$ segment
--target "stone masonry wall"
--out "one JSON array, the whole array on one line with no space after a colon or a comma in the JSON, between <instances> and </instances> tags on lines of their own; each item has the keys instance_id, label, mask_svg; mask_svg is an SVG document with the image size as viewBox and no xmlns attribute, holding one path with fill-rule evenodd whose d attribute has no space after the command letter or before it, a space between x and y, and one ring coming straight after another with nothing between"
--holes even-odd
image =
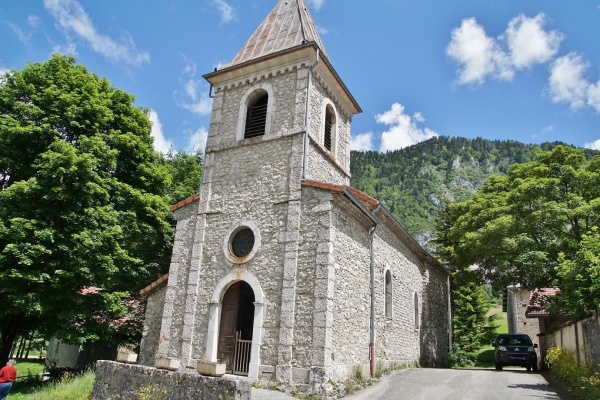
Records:
<instances>
[{"instance_id":1,"label":"stone masonry wall","mask_svg":"<svg viewBox=\"0 0 600 400\"><path fill-rule=\"evenodd\" d=\"M329 192L316 190L304 187L302 193L302 218L300 230L301 242L298 255L298 273L296 297L295 323L296 331L293 354L294 376L296 383L310 380L311 367L323 368L329 361L331 350L331 333L328 329L329 317L328 311L333 305L333 296L328 296L327 290L329 286L333 285L333 263L328 258L332 257L330 236L331 224L332 197Z\"/></svg>"},{"instance_id":2,"label":"stone masonry wall","mask_svg":"<svg viewBox=\"0 0 600 400\"><path fill-rule=\"evenodd\" d=\"M323 120L325 115L323 106L326 99L330 100L327 90L319 80L314 79L311 94L311 114L310 134L312 139L309 150L309 156L307 178L319 181L344 185L348 185L350 177L350 127L351 117L347 116L347 111L340 108L339 104L335 104L337 118L336 122L337 128L337 133L333 139L334 143L332 152L327 151L324 146L324 129Z\"/></svg>"},{"instance_id":3,"label":"stone masonry wall","mask_svg":"<svg viewBox=\"0 0 600 400\"><path fill-rule=\"evenodd\" d=\"M146 299L146 312L137 363L141 365L150 366L154 366L154 362L158 347L158 341L160 337L160 333L163 311L164 302L166 291L166 285L164 285L149 294Z\"/></svg>"},{"instance_id":4,"label":"stone masonry wall","mask_svg":"<svg viewBox=\"0 0 600 400\"><path fill-rule=\"evenodd\" d=\"M155 313L162 312L162 317L160 330L154 339L150 337L150 331L144 341L144 354L152 350L156 354L155 346L160 337L162 342L159 350L169 357L179 357L182 341L180 328L183 324L185 305L185 294L188 282L198 209L198 202L193 202L175 211L173 217L177 221L173 248L169 270L169 277L167 286L165 290L162 310L151 310L149 305L147 312ZM143 360L149 365L154 365L149 354L145 354Z\"/></svg>"},{"instance_id":5,"label":"stone masonry wall","mask_svg":"<svg viewBox=\"0 0 600 400\"><path fill-rule=\"evenodd\" d=\"M370 310L370 245L368 232L373 223L343 196L335 198L327 191L305 187L303 192L301 236L302 242L298 259L298 282L295 319L297 335L295 339L294 356L296 380L309 379L312 383L329 379L344 381L359 367L365 375L369 372ZM389 226L381 224L376 231L375 244L376 330L376 357L379 365L385 367L395 364L419 364L423 357L428 364L447 365L448 335L448 298L445 284L446 274L438 267L427 265L412 252ZM388 270L392 273L393 291L393 318L387 318L385 311L385 275ZM414 309L414 293L419 297L419 310ZM416 310L420 323L415 324Z\"/></svg>"},{"instance_id":6,"label":"stone masonry wall","mask_svg":"<svg viewBox=\"0 0 600 400\"><path fill-rule=\"evenodd\" d=\"M333 210L333 249L335 276L333 300L334 298L332 330L333 341L331 351L331 378L335 381L344 381L351 375L354 368L358 367L368 374L369 362L370 323L370 242L368 234L371 222L352 205L348 205L343 208L336 204Z\"/></svg>"},{"instance_id":7,"label":"stone masonry wall","mask_svg":"<svg viewBox=\"0 0 600 400\"><path fill-rule=\"evenodd\" d=\"M278 138L283 135L298 132L304 130L305 120L307 73L307 68L298 69L294 67L275 71L259 81L245 82L232 88L222 89L218 91L214 100L209 133L207 140L206 153L239 145L235 135L239 129L240 115L240 110L243 105L244 96L251 91L268 87L272 90L273 106L269 111L272 116L270 131L263 136L244 140L248 141L260 141Z\"/></svg>"},{"instance_id":8,"label":"stone masonry wall","mask_svg":"<svg viewBox=\"0 0 600 400\"><path fill-rule=\"evenodd\" d=\"M96 377L91 398L93 400L128 400L151 399L186 400L192 399L213 400L250 400L250 386L248 382L231 380L224 378L213 378L200 375L196 371L186 372L173 372L131 364L125 364L108 361L99 361L96 365Z\"/></svg>"},{"instance_id":9,"label":"stone masonry wall","mask_svg":"<svg viewBox=\"0 0 600 400\"><path fill-rule=\"evenodd\" d=\"M375 233L376 309L376 357L378 362L386 366L392 363L405 364L415 364L419 362L420 356L420 331L425 328L421 323L417 325L414 318L420 319L423 300L423 277L425 270L416 256L385 223L381 223ZM387 270L391 271L392 283L392 318L387 318L385 310L385 275ZM419 309L415 310L415 293L418 297Z\"/></svg>"},{"instance_id":10,"label":"stone masonry wall","mask_svg":"<svg viewBox=\"0 0 600 400\"><path fill-rule=\"evenodd\" d=\"M429 265L425 275L421 321L421 356L420 365L424 367L434 368L435 367L449 367L449 362L448 355L450 346L449 341L450 326L448 304L449 295L448 294L447 273L438 266L433 266Z\"/></svg>"},{"instance_id":11,"label":"stone masonry wall","mask_svg":"<svg viewBox=\"0 0 600 400\"><path fill-rule=\"evenodd\" d=\"M279 312L284 249L288 204L289 165L293 156L294 146L301 145L301 134L282 138L276 141L268 141L215 153L215 165L210 184L212 195L209 201L203 251L201 261L201 277L199 283L193 358L198 359L204 355L209 302L217 283L225 276L236 268L242 268L255 276L259 281L265 294L262 357L262 362L268 365L275 365L279 328ZM259 250L253 258L241 266L236 265L229 260L223 250L229 234L236 226L243 225L249 222L255 224L260 234L260 241L254 245L259 246Z\"/></svg>"},{"instance_id":12,"label":"stone masonry wall","mask_svg":"<svg viewBox=\"0 0 600 400\"><path fill-rule=\"evenodd\" d=\"M540 337L542 354L545 356L548 349L552 347L560 347L566 350L575 356L579 363L600 370L600 312L587 318L574 322L570 322L550 332L545 333Z\"/></svg>"}]
</instances>

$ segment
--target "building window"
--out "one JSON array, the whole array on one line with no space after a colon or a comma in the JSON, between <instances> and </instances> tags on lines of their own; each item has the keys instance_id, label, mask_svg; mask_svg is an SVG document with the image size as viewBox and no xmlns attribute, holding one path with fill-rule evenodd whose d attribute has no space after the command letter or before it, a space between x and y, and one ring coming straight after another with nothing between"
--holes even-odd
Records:
<instances>
[{"instance_id":1,"label":"building window","mask_svg":"<svg viewBox=\"0 0 600 400\"><path fill-rule=\"evenodd\" d=\"M415 322L415 329L419 329L420 328L420 324L419 305L419 299L418 294L416 291L414 294L414 302Z\"/></svg>"},{"instance_id":2,"label":"building window","mask_svg":"<svg viewBox=\"0 0 600 400\"><path fill-rule=\"evenodd\" d=\"M261 239L260 232L256 224L251 221L235 221L230 227L223 239L223 250L224 254L228 260L235 264L243 264L249 262L259 250L261 246Z\"/></svg>"},{"instance_id":3,"label":"building window","mask_svg":"<svg viewBox=\"0 0 600 400\"><path fill-rule=\"evenodd\" d=\"M391 319L392 317L392 305L393 301L392 288L392 278L390 270L386 271L385 280L385 312L386 318Z\"/></svg>"},{"instance_id":4,"label":"building window","mask_svg":"<svg viewBox=\"0 0 600 400\"><path fill-rule=\"evenodd\" d=\"M231 244L231 251L234 256L239 258L248 256L252 250L254 246L255 239L253 231L249 227L245 227L240 230L232 237Z\"/></svg>"},{"instance_id":5,"label":"building window","mask_svg":"<svg viewBox=\"0 0 600 400\"><path fill-rule=\"evenodd\" d=\"M336 120L335 113L332 106L328 104L325 109L324 134L324 146L328 151L332 152L332 136L335 130L336 124Z\"/></svg>"},{"instance_id":6,"label":"building window","mask_svg":"<svg viewBox=\"0 0 600 400\"><path fill-rule=\"evenodd\" d=\"M268 93L262 90L258 90L250 96L247 109L245 128L244 139L260 136L265 134L266 126L268 103L269 98Z\"/></svg>"}]
</instances>

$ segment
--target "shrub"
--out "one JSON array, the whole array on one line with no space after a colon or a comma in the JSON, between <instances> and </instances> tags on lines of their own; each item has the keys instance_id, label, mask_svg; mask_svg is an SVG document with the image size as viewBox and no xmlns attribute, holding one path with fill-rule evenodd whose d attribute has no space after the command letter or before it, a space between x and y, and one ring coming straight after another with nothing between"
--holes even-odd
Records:
<instances>
[{"instance_id":1,"label":"shrub","mask_svg":"<svg viewBox=\"0 0 600 400\"><path fill-rule=\"evenodd\" d=\"M475 363L475 355L471 353L468 353L460 348L460 347L457 343L453 343L452 348L449 354L449 360L451 367L455 368L464 367L473 367Z\"/></svg>"},{"instance_id":2,"label":"shrub","mask_svg":"<svg viewBox=\"0 0 600 400\"><path fill-rule=\"evenodd\" d=\"M549 368L552 375L565 382L575 391L586 399L595 400L600 399L600 373L594 369L580 364L574 356L565 350L559 347L553 347L548 350L545 360Z\"/></svg>"}]
</instances>

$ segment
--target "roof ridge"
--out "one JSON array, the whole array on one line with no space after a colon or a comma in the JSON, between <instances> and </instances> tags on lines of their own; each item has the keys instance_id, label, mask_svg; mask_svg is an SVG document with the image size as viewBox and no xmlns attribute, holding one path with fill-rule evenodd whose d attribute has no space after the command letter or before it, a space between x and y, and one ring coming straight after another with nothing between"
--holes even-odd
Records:
<instances>
[{"instance_id":1,"label":"roof ridge","mask_svg":"<svg viewBox=\"0 0 600 400\"><path fill-rule=\"evenodd\" d=\"M310 42L315 42L320 51L327 57L326 51L315 24L304 0L279 0L275 6L258 27L228 66L240 64L258 58Z\"/></svg>"}]
</instances>

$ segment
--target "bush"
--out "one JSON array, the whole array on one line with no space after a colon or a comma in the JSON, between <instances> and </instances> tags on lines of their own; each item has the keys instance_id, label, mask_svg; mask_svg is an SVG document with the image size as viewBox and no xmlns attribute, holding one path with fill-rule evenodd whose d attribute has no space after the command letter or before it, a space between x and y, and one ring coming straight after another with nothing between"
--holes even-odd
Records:
<instances>
[{"instance_id":1,"label":"bush","mask_svg":"<svg viewBox=\"0 0 600 400\"><path fill-rule=\"evenodd\" d=\"M580 364L573 355L561 348L557 347L553 347L548 350L545 360L549 368L552 375L565 382L571 387L573 391L579 394L586 399L595 400L600 399L600 373L594 369Z\"/></svg>"},{"instance_id":2,"label":"bush","mask_svg":"<svg viewBox=\"0 0 600 400\"><path fill-rule=\"evenodd\" d=\"M467 352L461 349L457 343L453 343L452 348L449 354L449 360L451 368L469 367L473 367L475 364L475 355Z\"/></svg>"}]
</instances>

